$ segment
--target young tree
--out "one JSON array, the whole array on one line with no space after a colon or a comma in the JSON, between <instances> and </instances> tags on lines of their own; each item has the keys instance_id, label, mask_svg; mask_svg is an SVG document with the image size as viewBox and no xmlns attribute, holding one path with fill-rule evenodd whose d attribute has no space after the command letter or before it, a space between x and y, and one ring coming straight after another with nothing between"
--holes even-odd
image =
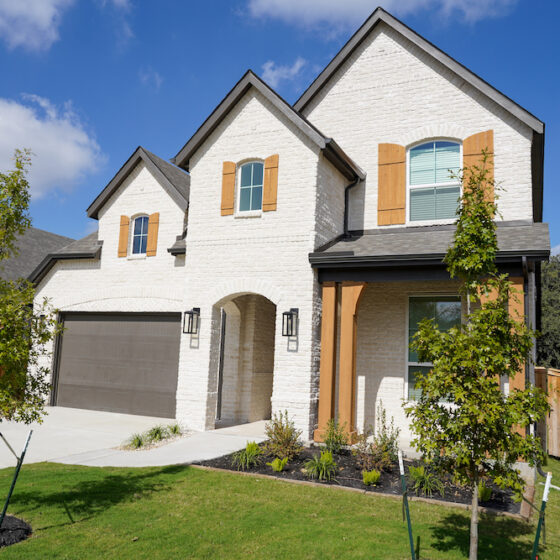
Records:
<instances>
[{"instance_id":1,"label":"young tree","mask_svg":"<svg viewBox=\"0 0 560 560\"><path fill-rule=\"evenodd\" d=\"M542 290L542 318L541 335L538 340L538 352L537 365L546 367L560 368L560 315L558 311L560 308L560 256L552 256L549 263L543 263L541 284Z\"/></svg>"},{"instance_id":2,"label":"young tree","mask_svg":"<svg viewBox=\"0 0 560 560\"><path fill-rule=\"evenodd\" d=\"M465 168L458 179L462 181L462 204L458 210L454 240L445 258L450 275L460 281L460 289L468 308L462 325L441 332L433 320L423 320L411 345L419 353L419 361L433 364L431 371L420 377L418 385L422 392L417 402L404 406L414 434L413 444L428 463L441 473L451 473L472 491L470 538L470 560L476 560L478 547L478 483L487 476L502 488L511 488L518 496L524 491L524 481L515 464L521 457L531 465L542 459L542 451L537 438L525 429L543 417L547 409L546 399L541 391L531 386L504 394L500 380L521 375L533 343L533 334L520 317L511 316L508 310L509 298L516 298L512 284L505 275L499 275L495 262L498 249L494 219L497 211L496 204L486 196L487 189L495 187L488 171L489 157L485 152L481 164Z\"/></svg>"},{"instance_id":3,"label":"young tree","mask_svg":"<svg viewBox=\"0 0 560 560\"><path fill-rule=\"evenodd\" d=\"M2 262L17 254L16 239L29 228L31 223L28 212L30 197L27 173L30 163L30 152L15 150L15 169L6 173L0 173L0 420L13 420L28 423L40 420L44 410L44 403L49 391L49 368L44 365L48 357L48 346L59 329L55 317L46 300L34 306L35 291L31 283L24 279L10 281L2 279Z\"/></svg>"}]
</instances>

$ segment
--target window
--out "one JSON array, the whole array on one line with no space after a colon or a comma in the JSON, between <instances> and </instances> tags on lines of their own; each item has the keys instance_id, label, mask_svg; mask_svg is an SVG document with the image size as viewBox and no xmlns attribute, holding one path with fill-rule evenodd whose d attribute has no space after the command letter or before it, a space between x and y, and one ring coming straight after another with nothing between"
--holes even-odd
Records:
<instances>
[{"instance_id":1,"label":"window","mask_svg":"<svg viewBox=\"0 0 560 560\"><path fill-rule=\"evenodd\" d=\"M419 322L425 318L434 319L440 330L448 330L452 327L457 326L461 323L461 299L457 296L419 296L409 298L408 331L408 343L412 342L413 338L417 331ZM430 371L432 364L419 362L417 353L408 346L408 399L415 400L420 396L420 390L416 388L416 382L419 376Z\"/></svg>"},{"instance_id":2,"label":"window","mask_svg":"<svg viewBox=\"0 0 560 560\"><path fill-rule=\"evenodd\" d=\"M149 218L146 216L140 216L134 219L133 235L132 240L132 254L146 254Z\"/></svg>"},{"instance_id":3,"label":"window","mask_svg":"<svg viewBox=\"0 0 560 560\"><path fill-rule=\"evenodd\" d=\"M262 210L263 173L264 165L260 162L252 162L241 165L239 179L238 212L258 211Z\"/></svg>"},{"instance_id":4,"label":"window","mask_svg":"<svg viewBox=\"0 0 560 560\"><path fill-rule=\"evenodd\" d=\"M458 143L447 141L431 141L409 149L408 163L409 221L433 221L447 219L451 219L455 217L460 195L460 186L457 181L450 178L450 172L457 173L461 166L461 148Z\"/></svg>"}]
</instances>

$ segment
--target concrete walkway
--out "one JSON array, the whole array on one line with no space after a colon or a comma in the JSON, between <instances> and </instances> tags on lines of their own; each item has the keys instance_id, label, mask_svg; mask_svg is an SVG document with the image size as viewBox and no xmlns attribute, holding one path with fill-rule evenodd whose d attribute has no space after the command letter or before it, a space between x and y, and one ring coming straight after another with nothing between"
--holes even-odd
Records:
<instances>
[{"instance_id":1,"label":"concrete walkway","mask_svg":"<svg viewBox=\"0 0 560 560\"><path fill-rule=\"evenodd\" d=\"M90 466L112 466L133 467L173 465L214 458L243 448L248 441L264 442L264 421L205 432L196 432L191 435L149 450L135 451L125 451L117 448L134 433L144 431L156 425L173 423L174 419L168 419L57 407L50 407L42 425L25 426L13 423L0 423L0 430L19 455L29 429L34 430L26 457L25 463L45 461ZM15 459L0 440L0 468L15 466Z\"/></svg>"}]
</instances>

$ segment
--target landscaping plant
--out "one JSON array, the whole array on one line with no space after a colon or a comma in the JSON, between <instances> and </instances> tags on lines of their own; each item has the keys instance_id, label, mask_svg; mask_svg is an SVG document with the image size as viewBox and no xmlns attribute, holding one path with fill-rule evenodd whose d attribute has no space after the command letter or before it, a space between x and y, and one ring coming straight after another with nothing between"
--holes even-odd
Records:
<instances>
[{"instance_id":1,"label":"landscaping plant","mask_svg":"<svg viewBox=\"0 0 560 560\"><path fill-rule=\"evenodd\" d=\"M284 469L288 461L287 457L282 458L284 459L276 458L271 462L265 463L268 464L266 465L271 467L274 472L282 472Z\"/></svg>"},{"instance_id":2,"label":"landscaping plant","mask_svg":"<svg viewBox=\"0 0 560 560\"><path fill-rule=\"evenodd\" d=\"M245 449L239 451L233 454L232 464L239 470L247 470L260 464L263 451L259 445L255 442L247 442Z\"/></svg>"},{"instance_id":3,"label":"landscaping plant","mask_svg":"<svg viewBox=\"0 0 560 560\"><path fill-rule=\"evenodd\" d=\"M328 420L325 432L324 440L325 448L333 454L338 454L344 446L348 444L348 438L346 424L340 425L337 419L333 418Z\"/></svg>"},{"instance_id":4,"label":"landscaping plant","mask_svg":"<svg viewBox=\"0 0 560 560\"><path fill-rule=\"evenodd\" d=\"M131 449L138 449L144 446L146 442L145 437L143 434L133 434L130 439L126 445L126 447L130 448Z\"/></svg>"},{"instance_id":5,"label":"landscaping plant","mask_svg":"<svg viewBox=\"0 0 560 560\"><path fill-rule=\"evenodd\" d=\"M419 376L418 386L421 393L417 402L405 404L406 413L411 419L411 428L415 437L412 442L427 463L440 472L452 473L459 481L469 487L472 497L469 559L476 560L478 547L478 486L481 479L489 477L501 488L511 488L520 498L526 485L514 463L520 458L532 465L542 460L542 451L539 439L528 430L529 426L543 418L548 408L545 396L538 388L512 389L505 395L501 388L499 379L525 375L524 368L530 357L534 334L524 323L524 317L510 314L508 306L515 293L507 275L499 273L496 263L498 249L495 218L498 209L491 195L495 185L487 170L491 164L487 153L483 152L482 163L464 169L456 179L462 181L462 203L459 208L454 241L444 259L451 277L459 280L461 293L466 304L466 315L462 324L441 332L433 320L422 321L411 345L418 353L420 362L433 364L429 373Z\"/></svg>"},{"instance_id":6,"label":"landscaping plant","mask_svg":"<svg viewBox=\"0 0 560 560\"><path fill-rule=\"evenodd\" d=\"M362 471L362 475L363 483L367 486L375 486L378 484L381 474L378 470L373 469L369 471Z\"/></svg>"},{"instance_id":7,"label":"landscaping plant","mask_svg":"<svg viewBox=\"0 0 560 560\"><path fill-rule=\"evenodd\" d=\"M269 455L290 460L294 459L302 451L303 446L300 440L302 432L296 429L294 423L289 419L287 411L275 413L272 418L265 426L265 432L268 439L264 445L265 450Z\"/></svg>"},{"instance_id":8,"label":"landscaping plant","mask_svg":"<svg viewBox=\"0 0 560 560\"><path fill-rule=\"evenodd\" d=\"M537 363L541 366L560 369L560 315L558 311L560 308L560 255L550 257L550 262L542 262L542 272L541 281L542 293L541 306L542 310L541 331L537 345L538 352Z\"/></svg>"},{"instance_id":9,"label":"landscaping plant","mask_svg":"<svg viewBox=\"0 0 560 560\"><path fill-rule=\"evenodd\" d=\"M147 437L148 441L154 443L159 442L169 437L168 430L165 426L158 425L151 428L147 433Z\"/></svg>"},{"instance_id":10,"label":"landscaping plant","mask_svg":"<svg viewBox=\"0 0 560 560\"><path fill-rule=\"evenodd\" d=\"M335 477L337 470L337 465L333 458L333 456L331 452L325 450L320 452L320 455L314 457L306 461L304 468L307 475L313 479L329 481Z\"/></svg>"},{"instance_id":11,"label":"landscaping plant","mask_svg":"<svg viewBox=\"0 0 560 560\"><path fill-rule=\"evenodd\" d=\"M29 423L41 420L50 390L48 378L50 374L50 351L51 343L60 330L55 313L46 300L34 303L35 289L27 279L7 280L2 278L2 261L17 255L17 240L32 225L29 215L30 189L27 177L30 164L30 151L15 150L15 170L0 174L0 383L0 420Z\"/></svg>"},{"instance_id":12,"label":"landscaping plant","mask_svg":"<svg viewBox=\"0 0 560 560\"><path fill-rule=\"evenodd\" d=\"M412 466L409 467L409 473L413 483L413 488L417 495L420 493L425 496L432 497L434 492L438 492L443 498L445 492L444 485L438 477L436 473L426 468L426 465L420 465L416 467Z\"/></svg>"},{"instance_id":13,"label":"landscaping plant","mask_svg":"<svg viewBox=\"0 0 560 560\"><path fill-rule=\"evenodd\" d=\"M183 432L181 427L179 423L175 423L167 426L167 431L170 436L181 436Z\"/></svg>"},{"instance_id":14,"label":"landscaping plant","mask_svg":"<svg viewBox=\"0 0 560 560\"><path fill-rule=\"evenodd\" d=\"M478 490L478 498L480 502L486 502L490 500L491 499L492 491L491 487L490 487L486 485L484 480L479 481Z\"/></svg>"}]
</instances>

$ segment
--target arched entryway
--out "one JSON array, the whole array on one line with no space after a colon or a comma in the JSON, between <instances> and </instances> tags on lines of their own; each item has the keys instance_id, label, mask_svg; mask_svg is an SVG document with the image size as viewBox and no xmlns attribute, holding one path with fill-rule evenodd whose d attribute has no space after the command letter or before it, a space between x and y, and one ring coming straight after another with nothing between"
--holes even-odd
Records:
<instances>
[{"instance_id":1,"label":"arched entryway","mask_svg":"<svg viewBox=\"0 0 560 560\"><path fill-rule=\"evenodd\" d=\"M263 296L249 292L222 301L213 309L217 324L213 334L212 351L218 353L216 380L216 406L215 415L217 427L269 419L271 415L271 402L273 381L276 314L276 305Z\"/></svg>"}]
</instances>

